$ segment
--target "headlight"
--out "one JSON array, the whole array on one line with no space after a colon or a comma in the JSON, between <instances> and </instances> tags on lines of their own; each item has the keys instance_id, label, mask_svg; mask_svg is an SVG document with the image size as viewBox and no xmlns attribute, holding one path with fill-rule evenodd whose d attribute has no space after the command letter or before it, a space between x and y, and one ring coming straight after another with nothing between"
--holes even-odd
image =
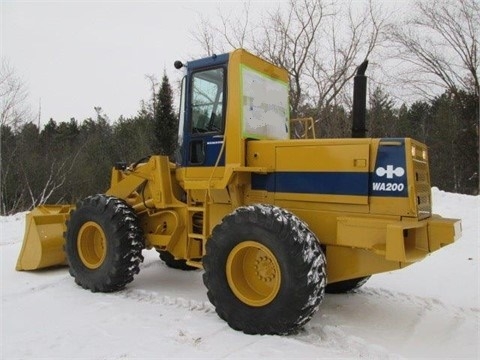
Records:
<instances>
[{"instance_id":1,"label":"headlight","mask_svg":"<svg viewBox=\"0 0 480 360\"><path fill-rule=\"evenodd\" d=\"M412 154L412 158L416 158L424 160L428 159L427 158L427 150L425 149L415 147L417 146L412 146L411 151Z\"/></svg>"}]
</instances>

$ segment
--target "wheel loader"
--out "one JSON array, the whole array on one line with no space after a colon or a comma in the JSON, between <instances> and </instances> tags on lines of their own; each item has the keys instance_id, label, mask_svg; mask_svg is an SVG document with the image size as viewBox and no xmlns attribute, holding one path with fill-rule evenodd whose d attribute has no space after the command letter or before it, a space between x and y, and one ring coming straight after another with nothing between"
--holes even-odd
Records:
<instances>
[{"instance_id":1,"label":"wheel loader","mask_svg":"<svg viewBox=\"0 0 480 360\"><path fill-rule=\"evenodd\" d=\"M37 207L27 215L25 236L16 270L32 270L65 264L78 285L93 292L111 292L123 289L139 271L143 249L155 249L168 266L182 270L203 269L203 278L209 299L219 315L232 328L250 334L291 334L308 322L320 306L325 293L344 293L358 288L373 274L404 268L458 239L461 234L461 221L432 214L431 193L427 146L410 138L365 138L366 62L358 67L354 85L354 96L352 138L338 139L290 139L288 72L242 49L227 54L215 55L186 63L176 62L174 66L184 72L179 123L179 145L175 163L166 156L153 155L131 164L117 162L112 170L110 187L106 192L90 196L72 205L45 205Z\"/></svg>"}]
</instances>

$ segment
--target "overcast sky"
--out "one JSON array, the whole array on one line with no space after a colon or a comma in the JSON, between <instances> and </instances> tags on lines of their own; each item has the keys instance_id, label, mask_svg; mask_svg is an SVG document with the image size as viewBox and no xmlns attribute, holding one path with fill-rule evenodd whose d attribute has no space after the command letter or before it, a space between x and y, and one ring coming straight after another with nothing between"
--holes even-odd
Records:
<instances>
[{"instance_id":1,"label":"overcast sky","mask_svg":"<svg viewBox=\"0 0 480 360\"><path fill-rule=\"evenodd\" d=\"M0 30L0 53L15 70L16 75L22 78L28 89L32 113L38 114L41 102L41 121L44 125L51 117L58 122L74 117L79 121L96 116L94 106L100 106L113 122L121 115L127 117L135 115L140 107L140 101L150 98L149 81L145 78L145 74L154 74L160 80L165 68L173 86L182 74L173 68L173 61L178 60L186 61L205 55L192 36L202 16L217 20L219 11L233 13L242 9L242 0L209 1L205 0L103 1L84 0L80 1L16 1L0 0L1 25ZM251 18L259 17L266 8L271 9L288 0L251 0ZM376 0L384 5L403 4L409 0ZM352 5L365 4L365 0L351 0Z\"/></svg>"},{"instance_id":2,"label":"overcast sky","mask_svg":"<svg viewBox=\"0 0 480 360\"><path fill-rule=\"evenodd\" d=\"M165 68L172 83L181 76L173 67L173 62L178 59L186 61L203 54L201 48L194 42L191 32L199 21L200 14L217 17L219 7L234 7L240 1L162 1L1 1L1 54L15 70L16 74L23 79L29 90L29 98L33 112L37 113L41 101L41 117L43 125L51 118L57 121L68 121L72 116L79 120L96 116L93 106L100 106L113 121L121 115L128 116L135 115L140 107L140 100L149 98L149 82L145 78L145 74L155 74L160 79ZM251 1L260 9L269 2Z\"/></svg>"}]
</instances>

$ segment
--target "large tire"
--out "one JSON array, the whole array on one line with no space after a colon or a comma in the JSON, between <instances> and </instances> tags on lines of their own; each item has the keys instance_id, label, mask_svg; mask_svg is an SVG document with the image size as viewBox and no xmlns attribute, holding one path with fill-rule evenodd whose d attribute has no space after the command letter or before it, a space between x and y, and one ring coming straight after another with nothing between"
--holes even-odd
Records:
<instances>
[{"instance_id":1,"label":"large tire","mask_svg":"<svg viewBox=\"0 0 480 360\"><path fill-rule=\"evenodd\" d=\"M158 251L159 253L160 258L167 266L171 268L180 270L187 271L197 270L199 268L191 266L190 266L186 264L186 260L179 260L175 259L173 255L169 252L164 250L160 251Z\"/></svg>"},{"instance_id":2,"label":"large tire","mask_svg":"<svg viewBox=\"0 0 480 360\"><path fill-rule=\"evenodd\" d=\"M82 201L78 202L67 223L66 240L65 248L71 276L75 278L75 282L79 285L94 292L112 292L120 290L133 280L134 275L139 272L139 266L143 259L141 252L144 247L144 239L142 230L135 212L124 201L114 197L100 194L88 197Z\"/></svg>"},{"instance_id":3,"label":"large tire","mask_svg":"<svg viewBox=\"0 0 480 360\"><path fill-rule=\"evenodd\" d=\"M222 223L215 227L207 244L203 264L205 271L203 279L208 291L208 298L215 307L218 315L228 323L230 327L248 334L289 334L296 331L309 321L319 307L324 295L326 280L326 260L316 237L301 220L289 212L270 205L254 205L239 208L234 212L223 219Z\"/></svg>"},{"instance_id":4,"label":"large tire","mask_svg":"<svg viewBox=\"0 0 480 360\"><path fill-rule=\"evenodd\" d=\"M361 277L333 283L327 284L326 289L326 293L333 294L338 294L352 292L359 288L367 282L370 276Z\"/></svg>"}]
</instances>

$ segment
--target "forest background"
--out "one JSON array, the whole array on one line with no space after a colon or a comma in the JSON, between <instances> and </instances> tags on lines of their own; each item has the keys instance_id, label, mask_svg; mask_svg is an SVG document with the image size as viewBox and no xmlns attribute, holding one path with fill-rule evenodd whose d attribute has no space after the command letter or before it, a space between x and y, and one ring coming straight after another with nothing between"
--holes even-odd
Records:
<instances>
[{"instance_id":1,"label":"forest background","mask_svg":"<svg viewBox=\"0 0 480 360\"><path fill-rule=\"evenodd\" d=\"M191 35L205 50L199 57L226 52L242 47L288 70L290 77L291 118L310 117L314 119L317 138L342 138L351 136L352 85L356 67L368 58L369 94L367 116L367 137L412 137L428 145L432 185L446 191L473 194L479 194L479 81L478 77L479 53L480 6L477 0L417 0L409 16L399 17L385 11L374 0L364 2L360 11L323 0L293 0L276 7L258 19L251 3L243 3L242 13L219 12L217 18L200 18ZM108 188L111 168L118 161L134 162L150 154L172 155L175 151L178 120L175 111L177 83L172 86L165 72L160 83L152 73L145 76L152 97L141 101L137 115L113 120L98 106L94 106L97 117L85 119L50 119L43 127L38 120L41 114L34 113L28 105L28 89L11 64L3 58L0 76L1 151L0 156L0 215L6 215L30 209L42 203L72 203L86 196L104 191Z\"/></svg>"}]
</instances>

